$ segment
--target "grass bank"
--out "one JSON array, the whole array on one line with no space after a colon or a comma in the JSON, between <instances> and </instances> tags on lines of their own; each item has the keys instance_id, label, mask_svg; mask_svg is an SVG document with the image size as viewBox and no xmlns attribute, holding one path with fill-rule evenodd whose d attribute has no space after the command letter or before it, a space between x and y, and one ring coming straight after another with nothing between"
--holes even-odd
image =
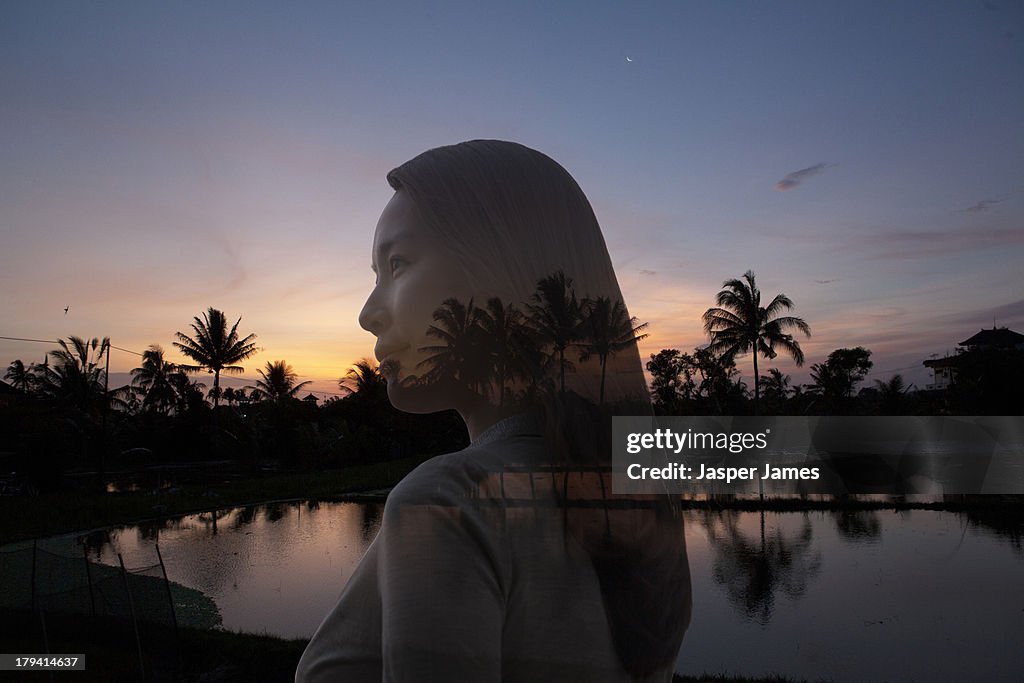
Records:
<instances>
[{"instance_id":1,"label":"grass bank","mask_svg":"<svg viewBox=\"0 0 1024 683\"><path fill-rule=\"evenodd\" d=\"M268 475L236 480L189 484L155 492L104 493L76 490L33 496L0 496L0 544L20 540L133 523L142 520L175 516L213 509L273 500L301 499L314 500L333 500L350 493L390 487L421 462L420 458L404 459L327 471Z\"/></svg>"},{"instance_id":2,"label":"grass bank","mask_svg":"<svg viewBox=\"0 0 1024 683\"><path fill-rule=\"evenodd\" d=\"M51 653L85 654L86 670L72 674L55 674L56 678L67 676L80 683L90 682L105 683L145 680L152 683L162 681L218 683L282 683L293 680L295 668L306 645L307 640L287 640L266 636L181 627L176 634L172 629L147 627L140 631L138 641L130 625L120 620L73 615L47 614L44 619ZM1 610L0 615L0 636L7 652L43 654L42 622L33 612ZM674 683L786 683L791 680L779 677L750 678L708 674L700 677L674 677ZM19 680L50 680L47 672L17 674ZM138 642L142 644L142 657L140 662Z\"/></svg>"}]
</instances>

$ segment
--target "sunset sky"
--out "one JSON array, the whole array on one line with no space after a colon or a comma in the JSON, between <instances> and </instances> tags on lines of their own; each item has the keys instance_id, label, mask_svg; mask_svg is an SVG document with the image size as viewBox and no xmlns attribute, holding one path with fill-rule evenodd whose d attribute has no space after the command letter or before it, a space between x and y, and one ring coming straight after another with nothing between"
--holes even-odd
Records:
<instances>
[{"instance_id":1,"label":"sunset sky","mask_svg":"<svg viewBox=\"0 0 1024 683\"><path fill-rule=\"evenodd\" d=\"M372 354L373 338L355 319L373 284L369 254L375 220L391 195L385 172L427 148L479 137L515 140L550 154L575 176L595 206L631 313L651 325L640 353L706 344L699 318L725 280L754 269L764 295L788 294L815 334L803 344L808 366L777 363L798 382L835 347L864 345L874 351L875 380L899 372L920 387L930 380L921 362L993 324L1024 332L1024 9L1020 2L502 3L488 9L476 0L462 3L4 2L0 16L0 336L40 339L107 336L120 348L138 351L159 342L174 361L173 335L209 306L220 308L265 350L244 364L250 383L266 361L285 359L318 390L331 391L352 361ZM53 345L0 340L0 363L39 361ZM126 374L139 357L114 350L110 370ZM749 355L738 366L750 375Z\"/></svg>"}]
</instances>

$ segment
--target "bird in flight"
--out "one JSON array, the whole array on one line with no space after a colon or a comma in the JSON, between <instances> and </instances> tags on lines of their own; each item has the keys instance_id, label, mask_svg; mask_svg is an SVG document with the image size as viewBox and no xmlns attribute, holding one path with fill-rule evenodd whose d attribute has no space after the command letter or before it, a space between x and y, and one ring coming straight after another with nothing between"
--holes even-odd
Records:
<instances>
[{"instance_id":1,"label":"bird in flight","mask_svg":"<svg viewBox=\"0 0 1024 683\"><path fill-rule=\"evenodd\" d=\"M628 56L625 57L627 58L625 58L627 62L632 63L633 60Z\"/></svg>"},{"instance_id":2,"label":"bird in flight","mask_svg":"<svg viewBox=\"0 0 1024 683\"><path fill-rule=\"evenodd\" d=\"M64 310L65 315L67 315L68 311L70 307L70 305L69 305L65 307Z\"/></svg>"}]
</instances>

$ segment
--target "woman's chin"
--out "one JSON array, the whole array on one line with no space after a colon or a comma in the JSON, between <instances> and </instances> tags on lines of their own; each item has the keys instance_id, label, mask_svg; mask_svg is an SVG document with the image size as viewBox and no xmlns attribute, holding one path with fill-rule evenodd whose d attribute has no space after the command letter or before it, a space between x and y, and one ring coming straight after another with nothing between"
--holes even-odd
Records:
<instances>
[{"instance_id":1,"label":"woman's chin","mask_svg":"<svg viewBox=\"0 0 1024 683\"><path fill-rule=\"evenodd\" d=\"M403 412L419 414L434 413L451 409L461 412L478 406L485 400L460 383L450 380L443 380L430 383L423 383L415 378L407 378L399 379L393 375L387 381L388 397L393 407Z\"/></svg>"},{"instance_id":2,"label":"woman's chin","mask_svg":"<svg viewBox=\"0 0 1024 683\"><path fill-rule=\"evenodd\" d=\"M389 379L387 383L387 390L389 401L394 408L403 412L417 414L425 414L439 412L453 407L452 403L434 387L409 385L401 382L396 379Z\"/></svg>"}]
</instances>

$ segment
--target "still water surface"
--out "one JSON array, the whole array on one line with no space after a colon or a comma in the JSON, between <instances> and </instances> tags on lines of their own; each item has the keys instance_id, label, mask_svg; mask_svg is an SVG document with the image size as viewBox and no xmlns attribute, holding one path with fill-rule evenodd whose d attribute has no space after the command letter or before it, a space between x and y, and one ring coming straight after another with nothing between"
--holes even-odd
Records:
<instances>
[{"instance_id":1,"label":"still water surface","mask_svg":"<svg viewBox=\"0 0 1024 683\"><path fill-rule=\"evenodd\" d=\"M917 511L799 512L771 513L690 510L684 520L693 583L694 613L676 668L680 673L779 674L790 677L843 681L1024 680L1024 551L1020 524L945 512ZM115 565L120 551L129 566L152 564L158 539L170 579L205 592L219 605L224 628L298 638L309 637L333 603L379 527L382 505L358 503L307 504L279 503L190 516L158 525L128 527L92 535L87 541L91 558Z\"/></svg>"}]
</instances>

